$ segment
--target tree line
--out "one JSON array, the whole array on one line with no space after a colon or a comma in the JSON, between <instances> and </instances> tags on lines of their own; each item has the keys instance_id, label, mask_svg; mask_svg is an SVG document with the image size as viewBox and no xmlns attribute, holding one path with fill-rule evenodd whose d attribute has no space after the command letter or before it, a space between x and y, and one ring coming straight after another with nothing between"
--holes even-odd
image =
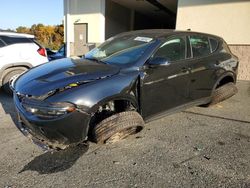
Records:
<instances>
[{"instance_id":1,"label":"tree line","mask_svg":"<svg viewBox=\"0 0 250 188\"><path fill-rule=\"evenodd\" d=\"M16 32L21 33L31 34L35 36L37 41L43 46L47 48L49 48L55 50L59 49L62 44L63 44L64 38L64 29L63 25L55 25L55 26L39 24L35 24L30 27L31 28L27 27L19 26L20 27L16 28Z\"/></svg>"}]
</instances>

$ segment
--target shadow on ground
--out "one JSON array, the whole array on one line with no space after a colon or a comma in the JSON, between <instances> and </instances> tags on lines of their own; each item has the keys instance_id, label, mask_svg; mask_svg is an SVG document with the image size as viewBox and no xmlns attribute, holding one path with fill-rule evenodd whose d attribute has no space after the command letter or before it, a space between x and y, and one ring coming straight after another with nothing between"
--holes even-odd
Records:
<instances>
[{"instance_id":1,"label":"shadow on ground","mask_svg":"<svg viewBox=\"0 0 250 188\"><path fill-rule=\"evenodd\" d=\"M41 155L36 157L30 162L26 165L23 168L19 173L21 173L25 171L36 171L40 174L50 174L55 173L66 170L72 167L75 163L82 155L88 151L89 145L84 143L85 144L80 144L74 147L71 147L65 150L62 150L54 152L47 152Z\"/></svg>"},{"instance_id":2,"label":"shadow on ground","mask_svg":"<svg viewBox=\"0 0 250 188\"><path fill-rule=\"evenodd\" d=\"M4 91L0 89L0 106L1 104L3 109L5 113L5 114L10 115L10 116L15 124L18 122L17 119L16 112L13 101L12 96L10 96L4 93Z\"/></svg>"},{"instance_id":3,"label":"shadow on ground","mask_svg":"<svg viewBox=\"0 0 250 188\"><path fill-rule=\"evenodd\" d=\"M21 173L25 171L36 171L40 174L50 174L66 170L72 167L75 163L83 154L87 152L89 147L88 144L84 143L83 144L79 144L78 146L67 148L69 149L59 151L51 152L47 152L39 156L35 157L32 161L25 165L21 171L18 173ZM0 107L2 106L4 113L8 115L12 118L12 120L16 125L18 122L16 112L14 104L12 97L6 94L0 89ZM0 118L1 120L1 115Z\"/></svg>"}]
</instances>

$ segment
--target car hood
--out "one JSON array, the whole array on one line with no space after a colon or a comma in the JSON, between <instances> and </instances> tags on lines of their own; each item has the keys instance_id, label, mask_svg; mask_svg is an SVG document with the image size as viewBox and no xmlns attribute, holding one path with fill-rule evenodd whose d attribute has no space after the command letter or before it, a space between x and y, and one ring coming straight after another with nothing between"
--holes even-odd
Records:
<instances>
[{"instance_id":1,"label":"car hood","mask_svg":"<svg viewBox=\"0 0 250 188\"><path fill-rule=\"evenodd\" d=\"M28 95L36 97L44 96L57 90L60 90L70 85L78 84L82 84L109 77L118 73L119 69L118 67L100 63L98 62L92 61L85 59L76 59L67 58L58 60L47 63L34 68L28 71L24 74L19 77L14 83L14 88L15 92L25 95Z\"/></svg>"}]
</instances>

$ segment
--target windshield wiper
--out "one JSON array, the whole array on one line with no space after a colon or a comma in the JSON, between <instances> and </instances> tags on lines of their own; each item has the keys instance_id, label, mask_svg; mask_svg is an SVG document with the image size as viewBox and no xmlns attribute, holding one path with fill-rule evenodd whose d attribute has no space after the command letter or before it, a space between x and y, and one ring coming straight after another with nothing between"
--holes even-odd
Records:
<instances>
[{"instance_id":1,"label":"windshield wiper","mask_svg":"<svg viewBox=\"0 0 250 188\"><path fill-rule=\"evenodd\" d=\"M107 64L107 63L96 58L86 58L85 56L85 59L91 60L99 63L106 64Z\"/></svg>"}]
</instances>

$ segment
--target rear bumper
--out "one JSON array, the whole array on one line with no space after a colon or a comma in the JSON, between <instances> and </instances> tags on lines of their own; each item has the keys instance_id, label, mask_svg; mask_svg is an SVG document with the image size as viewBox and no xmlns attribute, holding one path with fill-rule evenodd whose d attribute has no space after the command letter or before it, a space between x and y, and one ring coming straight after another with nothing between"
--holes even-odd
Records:
<instances>
[{"instance_id":1,"label":"rear bumper","mask_svg":"<svg viewBox=\"0 0 250 188\"><path fill-rule=\"evenodd\" d=\"M47 120L41 119L25 111L20 102L17 96L14 93L14 101L16 108L18 116L19 123L15 126L26 136L32 139L34 143L46 149L64 149L71 145L77 144L87 139L88 129L90 119L90 115L86 113L78 111L73 112L57 118Z\"/></svg>"}]
</instances>

